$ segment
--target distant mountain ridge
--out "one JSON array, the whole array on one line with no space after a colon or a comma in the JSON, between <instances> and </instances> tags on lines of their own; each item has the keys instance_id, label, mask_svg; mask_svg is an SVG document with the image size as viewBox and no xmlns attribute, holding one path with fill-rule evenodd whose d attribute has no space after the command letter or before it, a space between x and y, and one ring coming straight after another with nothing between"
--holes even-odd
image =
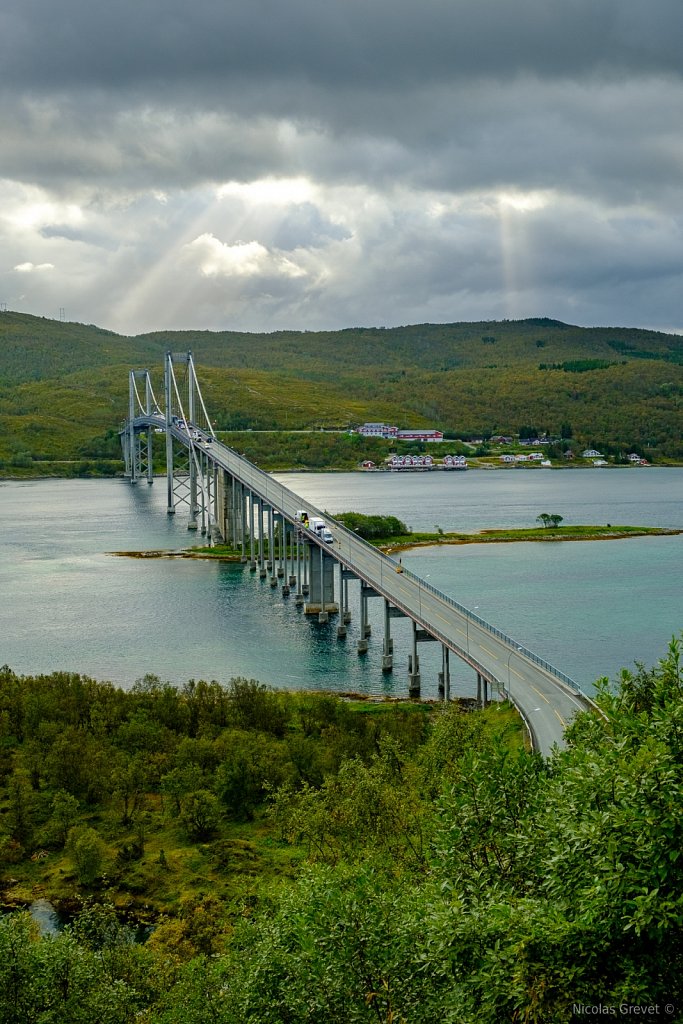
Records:
<instances>
[{"instance_id":1,"label":"distant mountain ridge","mask_svg":"<svg viewBox=\"0 0 683 1024\"><path fill-rule=\"evenodd\" d=\"M650 330L618 327L582 328L544 317L515 321L409 325L392 328L351 328L335 331L280 331L264 334L228 331L160 331L127 338L96 326L50 320L5 310L0 317L0 458L22 449L36 458L60 458L92 447L91 442L117 427L127 408L127 370L148 367L160 385L164 351L193 350L206 398L220 428L297 429L384 419L403 425L430 425L459 434L514 433L528 424L558 434L562 424L588 443L647 446L670 458L682 458L683 337Z\"/></svg>"}]
</instances>

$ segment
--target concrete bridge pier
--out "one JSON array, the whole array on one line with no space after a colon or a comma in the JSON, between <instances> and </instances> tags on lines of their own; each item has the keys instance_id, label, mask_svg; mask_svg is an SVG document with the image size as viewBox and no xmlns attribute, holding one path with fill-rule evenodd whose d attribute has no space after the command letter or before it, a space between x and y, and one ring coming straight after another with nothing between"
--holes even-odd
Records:
<instances>
[{"instance_id":1,"label":"concrete bridge pier","mask_svg":"<svg viewBox=\"0 0 683 1024\"><path fill-rule=\"evenodd\" d=\"M274 558L277 558L276 574L279 579L283 578L285 574L285 558L286 522L284 515L281 512L278 517L280 522L276 522L275 532L276 534L276 547L274 551ZM277 550L277 557L275 554Z\"/></svg>"},{"instance_id":2,"label":"concrete bridge pier","mask_svg":"<svg viewBox=\"0 0 683 1024\"><path fill-rule=\"evenodd\" d=\"M309 599L304 606L304 614L317 614L320 622L328 622L329 612L338 612L338 606L334 599L334 559L321 547L311 543L309 551L310 587Z\"/></svg>"},{"instance_id":3,"label":"concrete bridge pier","mask_svg":"<svg viewBox=\"0 0 683 1024\"><path fill-rule=\"evenodd\" d=\"M344 571L344 567L340 561L339 566L339 584L340 606L340 618L337 630L337 637L341 639L345 638L347 634L347 628L345 620L346 609L348 597L348 592L345 586Z\"/></svg>"},{"instance_id":4,"label":"concrete bridge pier","mask_svg":"<svg viewBox=\"0 0 683 1024\"><path fill-rule=\"evenodd\" d=\"M295 605L299 607L303 606L304 598L302 584L302 543L300 531L297 527L296 534L296 583L297 589L295 599Z\"/></svg>"},{"instance_id":5,"label":"concrete bridge pier","mask_svg":"<svg viewBox=\"0 0 683 1024\"><path fill-rule=\"evenodd\" d=\"M244 483L239 483L240 493L239 507L240 517L240 539L241 555L240 560L243 565L247 562L247 550L246 546L248 530L247 521L247 489Z\"/></svg>"},{"instance_id":6,"label":"concrete bridge pier","mask_svg":"<svg viewBox=\"0 0 683 1024\"><path fill-rule=\"evenodd\" d=\"M216 497L216 506L217 510L216 517L222 535L226 544L231 545L235 543L236 532L233 511L233 478L226 469L220 469L218 476L218 483Z\"/></svg>"},{"instance_id":7,"label":"concrete bridge pier","mask_svg":"<svg viewBox=\"0 0 683 1024\"><path fill-rule=\"evenodd\" d=\"M438 676L438 693L439 699L449 703L450 699L450 649L444 644L442 644L442 669Z\"/></svg>"},{"instance_id":8,"label":"concrete bridge pier","mask_svg":"<svg viewBox=\"0 0 683 1024\"><path fill-rule=\"evenodd\" d=\"M201 503L199 508L201 523L201 533L204 537L207 532L207 508L206 493L208 485L208 460L203 452L198 452L199 470L199 479L200 483L199 492L201 496Z\"/></svg>"},{"instance_id":9,"label":"concrete bridge pier","mask_svg":"<svg viewBox=\"0 0 683 1024\"><path fill-rule=\"evenodd\" d=\"M208 518L211 543L222 543L224 539L218 513L218 502L217 498L218 490L218 467L216 463L210 461L209 466L211 485L208 498L209 506Z\"/></svg>"},{"instance_id":10,"label":"concrete bridge pier","mask_svg":"<svg viewBox=\"0 0 683 1024\"><path fill-rule=\"evenodd\" d=\"M344 625L348 625L352 620L352 614L350 609L348 583L350 579L357 579L355 573L340 564L340 594L343 590L343 595L341 621Z\"/></svg>"},{"instance_id":11,"label":"concrete bridge pier","mask_svg":"<svg viewBox=\"0 0 683 1024\"><path fill-rule=\"evenodd\" d=\"M310 593L310 572L311 556L313 549L311 545L305 542L303 533L302 535L302 582L301 587L302 593L306 598Z\"/></svg>"},{"instance_id":12,"label":"concrete bridge pier","mask_svg":"<svg viewBox=\"0 0 683 1024\"><path fill-rule=\"evenodd\" d=\"M288 584L291 588L295 586L297 582L297 575L298 571L297 560L298 543L297 530L288 523L286 523L285 573Z\"/></svg>"},{"instance_id":13,"label":"concrete bridge pier","mask_svg":"<svg viewBox=\"0 0 683 1024\"><path fill-rule=\"evenodd\" d=\"M290 595L290 587L289 560L290 556L289 543L289 534L288 523L284 516L281 516L281 560L280 569L282 570L281 577L283 581L281 592L283 597Z\"/></svg>"},{"instance_id":14,"label":"concrete bridge pier","mask_svg":"<svg viewBox=\"0 0 683 1024\"><path fill-rule=\"evenodd\" d=\"M289 554L289 571L288 582L291 588L296 585L300 575L299 553L300 549L299 532L297 528L288 525L288 530L289 544L288 548Z\"/></svg>"},{"instance_id":15,"label":"concrete bridge pier","mask_svg":"<svg viewBox=\"0 0 683 1024\"><path fill-rule=\"evenodd\" d=\"M257 502L258 524L258 557L259 577L263 580L267 574L265 559L265 531L263 522L264 502L260 497Z\"/></svg>"},{"instance_id":16,"label":"concrete bridge pier","mask_svg":"<svg viewBox=\"0 0 683 1024\"><path fill-rule=\"evenodd\" d=\"M359 653L365 653L368 648L367 640L371 633L371 626L368 621L367 610L367 599L370 597L378 597L382 596L372 587L361 580L360 585L360 638L358 642L358 649Z\"/></svg>"},{"instance_id":17,"label":"concrete bridge pier","mask_svg":"<svg viewBox=\"0 0 683 1024\"><path fill-rule=\"evenodd\" d=\"M248 495L249 521L249 565L250 571L254 572L256 569L255 546L255 527L254 504L254 496L253 491L249 490Z\"/></svg>"},{"instance_id":18,"label":"concrete bridge pier","mask_svg":"<svg viewBox=\"0 0 683 1024\"><path fill-rule=\"evenodd\" d=\"M390 632L390 622L391 618L389 601L385 598L384 601L384 632L382 662L382 672L387 674L393 671L393 642Z\"/></svg>"},{"instance_id":19,"label":"concrete bridge pier","mask_svg":"<svg viewBox=\"0 0 683 1024\"><path fill-rule=\"evenodd\" d=\"M268 522L268 546L266 567L270 573L274 572L275 543L274 532L274 522L275 514L272 507L268 506L266 511Z\"/></svg>"},{"instance_id":20,"label":"concrete bridge pier","mask_svg":"<svg viewBox=\"0 0 683 1024\"><path fill-rule=\"evenodd\" d=\"M358 654L365 654L368 650L368 637L371 633L367 619L367 596L364 592L363 583L361 580L360 601L360 637L357 646Z\"/></svg>"},{"instance_id":21,"label":"concrete bridge pier","mask_svg":"<svg viewBox=\"0 0 683 1024\"><path fill-rule=\"evenodd\" d=\"M412 653L409 657L409 698L416 699L420 698L421 688L421 682L419 660L417 649L418 632L416 622L412 619Z\"/></svg>"},{"instance_id":22,"label":"concrete bridge pier","mask_svg":"<svg viewBox=\"0 0 683 1024\"><path fill-rule=\"evenodd\" d=\"M361 638L368 638L371 634L371 626L367 617L367 599L370 597L377 597L382 596L373 588L362 581L361 582Z\"/></svg>"},{"instance_id":23,"label":"concrete bridge pier","mask_svg":"<svg viewBox=\"0 0 683 1024\"><path fill-rule=\"evenodd\" d=\"M219 521L217 496L218 492L218 466L212 461L209 465L209 470L211 477L211 486L209 496L209 522L211 526L212 537L216 540L223 538L220 521Z\"/></svg>"},{"instance_id":24,"label":"concrete bridge pier","mask_svg":"<svg viewBox=\"0 0 683 1024\"><path fill-rule=\"evenodd\" d=\"M192 532L198 530L197 515L198 508L197 503L197 475L195 462L192 453L192 449L189 450L189 520L186 528Z\"/></svg>"}]
</instances>

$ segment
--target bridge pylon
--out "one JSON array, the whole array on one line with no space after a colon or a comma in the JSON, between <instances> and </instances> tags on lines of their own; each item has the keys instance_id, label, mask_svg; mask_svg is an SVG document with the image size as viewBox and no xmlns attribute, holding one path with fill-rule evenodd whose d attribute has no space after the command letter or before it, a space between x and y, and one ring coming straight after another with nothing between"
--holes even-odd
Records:
<instances>
[{"instance_id":1,"label":"bridge pylon","mask_svg":"<svg viewBox=\"0 0 683 1024\"><path fill-rule=\"evenodd\" d=\"M130 478L130 482L134 484L145 476L149 485L153 482L153 428L148 425L145 430L135 429L135 418L141 413L148 417L158 410L151 383L149 370L130 370L129 375L129 414L127 423L121 437L125 469L123 474ZM140 380L144 381L144 402L141 397L137 384Z\"/></svg>"},{"instance_id":2,"label":"bridge pylon","mask_svg":"<svg viewBox=\"0 0 683 1024\"><path fill-rule=\"evenodd\" d=\"M213 469L201 448L197 445L197 428L213 437L213 429L207 413L197 378L192 352L176 353L169 350L165 353L164 371L167 495L167 514L174 514L179 503L187 504L189 511L188 529L195 530L201 528L201 532L211 534L212 514L212 493L215 489ZM174 445L174 430L184 430L188 446L182 445L182 455L176 456ZM184 399L175 370L176 365L183 368L185 379L179 382L187 388Z\"/></svg>"}]
</instances>

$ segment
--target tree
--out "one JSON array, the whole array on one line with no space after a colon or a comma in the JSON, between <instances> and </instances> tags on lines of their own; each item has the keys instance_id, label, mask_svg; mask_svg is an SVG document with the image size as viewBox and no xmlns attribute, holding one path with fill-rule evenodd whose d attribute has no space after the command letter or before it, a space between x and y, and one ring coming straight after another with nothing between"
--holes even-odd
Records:
<instances>
[{"instance_id":1,"label":"tree","mask_svg":"<svg viewBox=\"0 0 683 1024\"><path fill-rule=\"evenodd\" d=\"M69 834L67 845L75 864L79 881L83 884L90 885L101 876L104 857L106 850L105 845L94 829L73 827Z\"/></svg>"},{"instance_id":2,"label":"tree","mask_svg":"<svg viewBox=\"0 0 683 1024\"><path fill-rule=\"evenodd\" d=\"M206 840L214 831L220 819L220 810L217 799L209 790L199 790L192 793L186 798L181 815L182 820L190 837L194 840Z\"/></svg>"},{"instance_id":3,"label":"tree","mask_svg":"<svg viewBox=\"0 0 683 1024\"><path fill-rule=\"evenodd\" d=\"M11 837L25 847L30 844L32 838L36 815L36 798L31 786L27 773L21 769L16 769L9 778L7 788L8 797L7 810L7 816Z\"/></svg>"},{"instance_id":4,"label":"tree","mask_svg":"<svg viewBox=\"0 0 683 1024\"><path fill-rule=\"evenodd\" d=\"M537 518L537 522L541 522L545 528L555 528L563 521L563 517L558 514L541 513Z\"/></svg>"},{"instance_id":5,"label":"tree","mask_svg":"<svg viewBox=\"0 0 683 1024\"><path fill-rule=\"evenodd\" d=\"M52 817L51 822L54 828L57 840L64 846L67 840L69 831L77 822L79 815L79 803L73 795L63 790L58 790L52 801Z\"/></svg>"}]
</instances>

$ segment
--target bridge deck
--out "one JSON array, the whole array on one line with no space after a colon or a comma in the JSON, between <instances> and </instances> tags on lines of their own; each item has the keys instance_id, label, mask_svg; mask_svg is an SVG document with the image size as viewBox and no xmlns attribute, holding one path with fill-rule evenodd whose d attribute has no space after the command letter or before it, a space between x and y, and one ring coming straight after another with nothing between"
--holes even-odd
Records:
<instances>
[{"instance_id":1,"label":"bridge deck","mask_svg":"<svg viewBox=\"0 0 683 1024\"><path fill-rule=\"evenodd\" d=\"M594 703L566 676L450 598L407 570L397 572L397 563L333 520L327 515L225 445L215 440L210 445L200 442L199 446L216 465L226 470L261 499L293 522L296 511L306 509L310 515L324 518L334 537L334 544L324 544L311 534L310 542L322 545L335 558L462 659L508 694L528 723L537 749L547 757L555 744L562 745L564 729L577 712L595 708ZM163 416L138 416L134 422L135 429L166 427ZM185 431L171 427L174 438L188 447L191 443Z\"/></svg>"}]
</instances>

